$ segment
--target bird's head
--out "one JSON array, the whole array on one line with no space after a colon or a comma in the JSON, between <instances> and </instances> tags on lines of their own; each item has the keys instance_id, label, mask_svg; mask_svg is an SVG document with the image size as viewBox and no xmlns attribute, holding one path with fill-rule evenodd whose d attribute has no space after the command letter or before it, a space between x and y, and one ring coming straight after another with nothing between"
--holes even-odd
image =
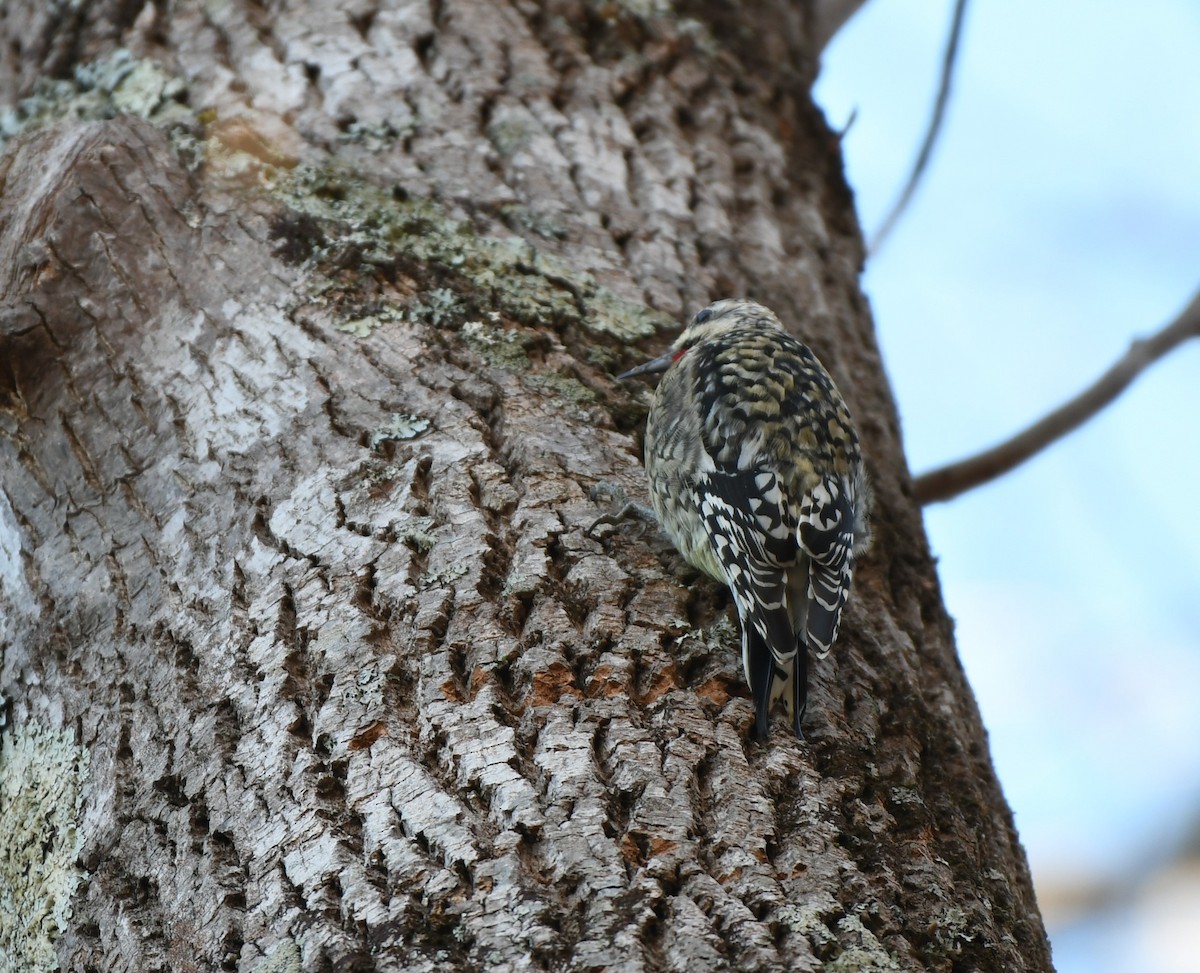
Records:
<instances>
[{"instance_id":1,"label":"bird's head","mask_svg":"<svg viewBox=\"0 0 1200 973\"><path fill-rule=\"evenodd\" d=\"M688 325L665 354L618 375L618 380L642 374L664 371L683 356L688 349L704 341L736 328L747 328L782 329L782 323L771 310L753 301L742 299L724 299L712 303L695 314Z\"/></svg>"}]
</instances>

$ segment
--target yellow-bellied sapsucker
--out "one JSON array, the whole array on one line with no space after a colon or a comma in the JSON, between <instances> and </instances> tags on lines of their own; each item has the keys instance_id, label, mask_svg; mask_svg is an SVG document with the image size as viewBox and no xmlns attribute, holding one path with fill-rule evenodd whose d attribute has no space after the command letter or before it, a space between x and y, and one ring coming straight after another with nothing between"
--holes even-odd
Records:
<instances>
[{"instance_id":1,"label":"yellow-bellied sapsucker","mask_svg":"<svg viewBox=\"0 0 1200 973\"><path fill-rule=\"evenodd\" d=\"M743 666L754 700L757 737L767 737L769 709L782 696L798 737L807 698L809 647L824 658L837 636L840 615L849 595L856 556L868 547L870 495L852 419L832 379L808 347L787 333L773 311L748 300L721 300L698 312L667 354L622 374L620 378L665 370L649 412L645 440L645 458L654 510L686 560L731 589L741 623Z\"/></svg>"}]
</instances>

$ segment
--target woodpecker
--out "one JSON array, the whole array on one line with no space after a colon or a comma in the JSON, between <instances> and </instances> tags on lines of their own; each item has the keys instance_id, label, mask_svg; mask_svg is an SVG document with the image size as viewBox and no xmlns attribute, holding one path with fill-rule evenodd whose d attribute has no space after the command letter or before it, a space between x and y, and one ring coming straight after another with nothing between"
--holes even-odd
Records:
<instances>
[{"instance_id":1,"label":"woodpecker","mask_svg":"<svg viewBox=\"0 0 1200 973\"><path fill-rule=\"evenodd\" d=\"M871 496L852 419L831 377L808 347L786 332L774 312L752 301L726 299L700 310L665 355L618 375L619 379L665 371L655 392L646 427L645 460L654 512L684 557L699 570L730 587L740 621L743 668L754 700L756 737L766 739L771 705L782 697L798 737L807 700L809 648L823 659L837 637L840 615L849 595L856 557L868 548Z\"/></svg>"}]
</instances>

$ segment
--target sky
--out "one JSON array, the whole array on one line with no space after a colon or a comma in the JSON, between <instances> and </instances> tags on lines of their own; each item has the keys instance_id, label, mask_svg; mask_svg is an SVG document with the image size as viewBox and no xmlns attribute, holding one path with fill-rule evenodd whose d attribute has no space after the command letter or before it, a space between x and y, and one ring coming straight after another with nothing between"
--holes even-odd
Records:
<instances>
[{"instance_id":1,"label":"sky","mask_svg":"<svg viewBox=\"0 0 1200 973\"><path fill-rule=\"evenodd\" d=\"M958 645L988 728L993 756L1031 862L1061 973L1200 973L1200 878L1169 901L1192 903L1189 943L1173 953L1146 915L1168 877L1152 874L1200 817L1200 341L1177 348L1092 422L1002 479L924 511ZM941 139L912 205L863 277L899 407L910 465L917 473L984 449L1036 420L1095 380L1137 339L1166 325L1200 288L1200 5L1193 0L1149 0L1137 5L1077 0L976 0L968 8L955 83ZM932 107L953 3L870 0L827 50L816 95L834 129L855 117L844 139L848 176L868 235L878 226L906 178ZM1133 881L1138 894L1096 913L1066 906L1072 889Z\"/></svg>"}]
</instances>

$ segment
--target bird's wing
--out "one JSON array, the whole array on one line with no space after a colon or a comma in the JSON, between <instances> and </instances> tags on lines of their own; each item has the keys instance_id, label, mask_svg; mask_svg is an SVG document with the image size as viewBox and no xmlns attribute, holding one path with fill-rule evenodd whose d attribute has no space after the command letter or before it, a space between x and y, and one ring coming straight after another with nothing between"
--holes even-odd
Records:
<instances>
[{"instance_id":1,"label":"bird's wing","mask_svg":"<svg viewBox=\"0 0 1200 973\"><path fill-rule=\"evenodd\" d=\"M853 486L845 481L834 477L825 477L802 499L798 520L798 536L800 544L810 561L806 639L821 658L825 656L836 638L842 609L848 598L854 566L853 550L855 527Z\"/></svg>"},{"instance_id":2,"label":"bird's wing","mask_svg":"<svg viewBox=\"0 0 1200 973\"><path fill-rule=\"evenodd\" d=\"M795 563L795 517L790 511L777 474L768 470L718 469L706 473L707 481L699 491L699 507L706 526L711 547L732 591L743 622L753 624L770 647L777 663L784 666L796 652L796 637L786 605L788 569Z\"/></svg>"}]
</instances>

